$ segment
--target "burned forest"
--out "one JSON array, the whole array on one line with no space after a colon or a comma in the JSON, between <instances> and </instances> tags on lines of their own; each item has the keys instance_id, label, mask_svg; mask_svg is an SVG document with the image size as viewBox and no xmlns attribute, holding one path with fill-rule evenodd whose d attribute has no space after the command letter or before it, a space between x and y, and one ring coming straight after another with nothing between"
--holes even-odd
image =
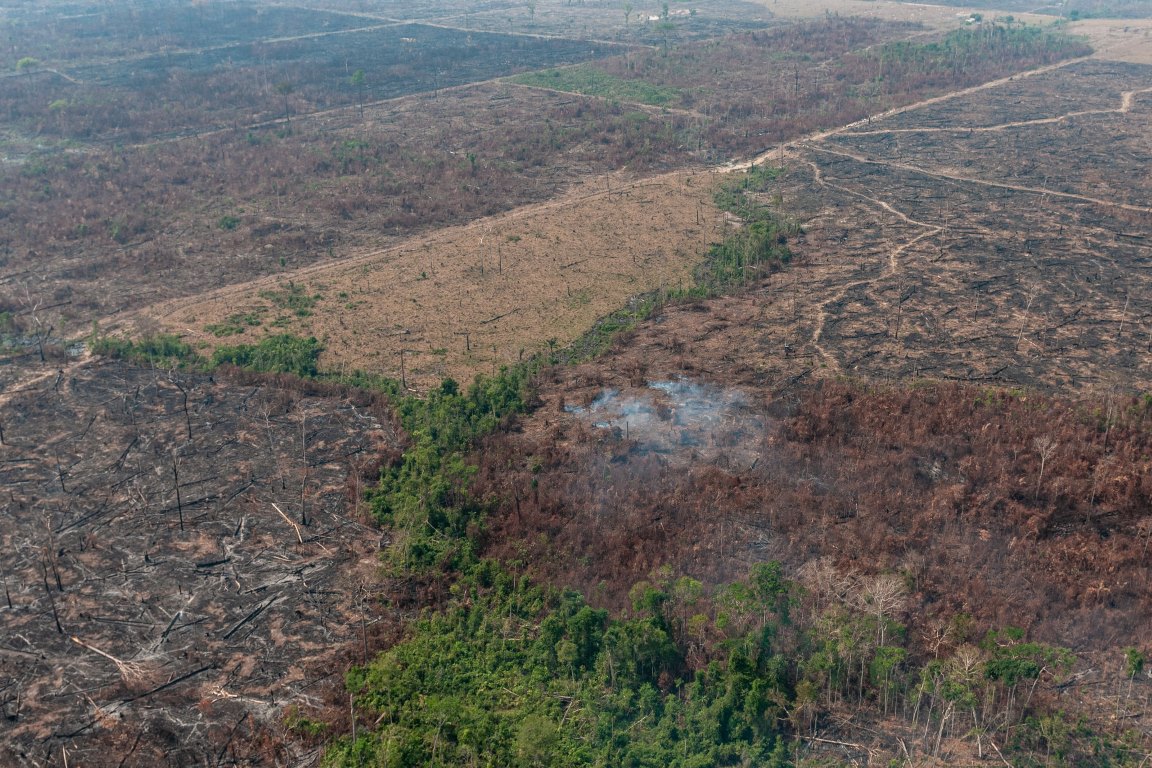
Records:
<instances>
[{"instance_id":1,"label":"burned forest","mask_svg":"<svg viewBox=\"0 0 1152 768\"><path fill-rule=\"evenodd\" d=\"M493 0L321 0L306 7L249 0L12 1L0 7L0 762L2 768L530 766L534 767L1147 766L1152 756L1152 15L1144 2L1078 0L1042 7L1013 0L926 4L889 0Z\"/></svg>"},{"instance_id":2,"label":"burned forest","mask_svg":"<svg viewBox=\"0 0 1152 768\"><path fill-rule=\"evenodd\" d=\"M283 706L308 700L317 684L330 677L349 636L376 634L374 558L383 540L355 503L382 457L400 446L391 413L370 396L221 372L210 376L111 363L67 370L6 395L2 407L5 510L3 583L5 608L3 658L6 763L43 761L43 743L64 739L74 764L97 764L110 749L141 763L162 759L172 764L201 764L209 755L239 760L273 756Z\"/></svg>"}]
</instances>

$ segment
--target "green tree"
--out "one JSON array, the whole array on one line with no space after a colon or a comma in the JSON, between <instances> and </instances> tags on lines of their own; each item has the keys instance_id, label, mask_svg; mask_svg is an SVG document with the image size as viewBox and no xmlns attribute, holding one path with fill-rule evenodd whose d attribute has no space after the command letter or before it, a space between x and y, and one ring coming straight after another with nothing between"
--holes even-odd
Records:
<instances>
[{"instance_id":1,"label":"green tree","mask_svg":"<svg viewBox=\"0 0 1152 768\"><path fill-rule=\"evenodd\" d=\"M365 74L363 69L357 69L351 76L349 82L357 91L358 105L360 118L363 119L364 113L364 96Z\"/></svg>"},{"instance_id":2,"label":"green tree","mask_svg":"<svg viewBox=\"0 0 1152 768\"><path fill-rule=\"evenodd\" d=\"M33 57L22 57L16 63L15 67L17 72L25 75L26 86L29 93L33 91L32 82L32 73L40 67L40 61Z\"/></svg>"},{"instance_id":3,"label":"green tree","mask_svg":"<svg viewBox=\"0 0 1152 768\"><path fill-rule=\"evenodd\" d=\"M538 714L529 714L521 723L517 733L516 742L517 765L523 768L543 768L552 764L552 757L559 740L556 725L546 717Z\"/></svg>"}]
</instances>

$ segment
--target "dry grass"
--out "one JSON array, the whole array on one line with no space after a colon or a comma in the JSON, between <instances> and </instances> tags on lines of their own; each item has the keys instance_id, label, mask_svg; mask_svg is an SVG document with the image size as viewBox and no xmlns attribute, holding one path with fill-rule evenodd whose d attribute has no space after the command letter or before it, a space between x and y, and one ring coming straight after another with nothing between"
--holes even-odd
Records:
<instances>
[{"instance_id":1,"label":"dry grass","mask_svg":"<svg viewBox=\"0 0 1152 768\"><path fill-rule=\"evenodd\" d=\"M717 213L711 202L713 175L678 173L630 183L600 178L555 201L453 228L331 265L323 265L224 289L205 296L163 304L145 311L134 319L135 328L158 327L207 345L255 341L262 333L285 332L315 336L325 341L323 367L358 369L399 377L403 350L408 385L424 389L448 375L464 380L546 348L549 339L562 346L574 340L603 315L625 304L629 297L653 289L687 283L707 241L718 239ZM290 280L323 297L307 317L290 316L277 328L267 323L240 336L221 340L204 331L206 325L219 322L239 311L264 311L264 318L275 320L275 313L261 294Z\"/></svg>"},{"instance_id":2,"label":"dry grass","mask_svg":"<svg viewBox=\"0 0 1152 768\"><path fill-rule=\"evenodd\" d=\"M1098 58L1142 64L1152 64L1152 19L1093 19L1078 22L1069 26L1072 32L1086 36L1096 50Z\"/></svg>"}]
</instances>

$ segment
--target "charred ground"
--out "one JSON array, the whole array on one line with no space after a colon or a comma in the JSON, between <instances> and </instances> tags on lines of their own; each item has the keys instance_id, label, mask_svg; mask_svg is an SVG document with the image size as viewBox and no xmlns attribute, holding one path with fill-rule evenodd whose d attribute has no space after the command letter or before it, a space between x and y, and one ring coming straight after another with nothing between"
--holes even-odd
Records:
<instances>
[{"instance_id":1,"label":"charred ground","mask_svg":"<svg viewBox=\"0 0 1152 768\"><path fill-rule=\"evenodd\" d=\"M0 541L6 554L0 567L5 613L0 669L5 735L0 764L49 765L69 754L74 764L104 764L110 753L123 765L296 760L301 756L284 746L284 707L320 698L346 658L365 653L379 635L375 565L381 535L357 511L357 500L384 456L399 447L392 416L379 399L363 393L242 375L173 373L111 363L73 367L5 395L0 407L4 525Z\"/></svg>"}]
</instances>

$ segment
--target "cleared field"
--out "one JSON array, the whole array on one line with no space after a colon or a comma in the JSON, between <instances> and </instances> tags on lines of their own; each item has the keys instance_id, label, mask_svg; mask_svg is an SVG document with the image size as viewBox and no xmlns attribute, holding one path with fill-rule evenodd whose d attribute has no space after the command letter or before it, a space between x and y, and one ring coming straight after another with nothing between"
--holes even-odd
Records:
<instances>
[{"instance_id":1,"label":"cleared field","mask_svg":"<svg viewBox=\"0 0 1152 768\"><path fill-rule=\"evenodd\" d=\"M0 284L0 309L26 314L35 304L54 305L51 322L62 335L87 331L93 319L115 322L117 315L153 303L278 273L288 280L292 269L378 250L414 234L546 200L584 179L596 179L625 165L634 173L664 170L692 160L678 138L684 117L623 108L589 98L490 84L371 106L363 115L345 111L294 123L292 135L282 136L275 131L227 132L204 138L129 149L52 156L2 170L6 183L0 186L0 214L8 224L0 234L0 258L6 273Z\"/></svg>"},{"instance_id":2,"label":"cleared field","mask_svg":"<svg viewBox=\"0 0 1152 768\"><path fill-rule=\"evenodd\" d=\"M96 8L86 3L65 3L9 5L0 12L5 20L3 35L6 45L0 48L0 70L12 70L20 58L31 57L48 66L90 61L103 58L119 59L153 53L157 50L193 50L244 44L260 40L337 32L377 25L379 21L351 15L299 8L286 8L245 2L187 4L168 0L136 2L128 1Z\"/></svg>"},{"instance_id":3,"label":"cleared field","mask_svg":"<svg viewBox=\"0 0 1152 768\"><path fill-rule=\"evenodd\" d=\"M585 96L503 80L328 111L248 128L231 128L192 138L81 152L39 154L5 166L0 212L8 225L0 236L9 281L0 287L0 309L25 315L35 307L56 307L50 324L66 335L144 305L277 273L288 279L293 268L375 252L411 235L553 198L573 185L617 171L621 181L761 149L773 142L859 118L884 105L905 103L948 87L951 77L928 59L889 69L883 89L874 83L878 62L875 46L910 34L907 26L834 20L730 37L725 46L702 42L615 58L595 71L643 96L654 88L677 95L668 107L617 101L618 94ZM1028 66L1033 57L1028 51L1004 66ZM969 81L990 75L981 65L964 74ZM725 73L714 83L711 70Z\"/></svg>"},{"instance_id":4,"label":"cleared field","mask_svg":"<svg viewBox=\"0 0 1152 768\"><path fill-rule=\"evenodd\" d=\"M962 97L976 129L940 130L938 110L950 114L956 107L947 99L900 115L891 134L875 123L799 143L786 154L787 173L778 190L785 212L806 222L804 241L793 248L806 260L749 295L713 302L710 322L694 331L701 318L689 310L667 313L653 342L674 337L686 360L723 354L727 367L768 382L815 375L844 374L882 380L930 378L1026 385L1065 391L1152 389L1148 350L1152 342L1152 193L1147 174L1133 174L1150 141L1149 98L1125 90L1148 81L1149 68L1090 60ZM1065 100L1072 118L1046 113L1028 121L1031 101L1049 101ZM1104 108L1100 93L1112 96L1112 106Z\"/></svg>"},{"instance_id":5,"label":"cleared field","mask_svg":"<svg viewBox=\"0 0 1152 768\"><path fill-rule=\"evenodd\" d=\"M1099 57L1110 60L1152 65L1152 20L1101 20L1083 20L1070 26L1072 30L1087 37L1098 52Z\"/></svg>"},{"instance_id":6,"label":"cleared field","mask_svg":"<svg viewBox=\"0 0 1152 768\"><path fill-rule=\"evenodd\" d=\"M201 344L234 343L214 337L206 328L240 314L261 318L261 329L252 329L241 341L272 331L318 336L327 348L320 362L328 369L360 369L401 378L402 368L407 385L426 390L448 374L466 382L476 373L491 372L526 355L570 343L601 317L641 292L690 284L692 267L700 260L707 243L720 238L724 226L711 202L711 174L676 174L630 184L603 177L554 202L454 228L374 254L230 288L206 296L150 307L131 321L136 329L166 329ZM260 294L284 290L289 279L309 296L321 296L305 317L277 310L274 301Z\"/></svg>"},{"instance_id":7,"label":"cleared field","mask_svg":"<svg viewBox=\"0 0 1152 768\"><path fill-rule=\"evenodd\" d=\"M571 3L566 0L499 0L477 3L444 3L427 0L404 5L376 0L322 0L321 7L358 13L381 19L418 20L461 29L609 41L663 46L666 40L683 41L719 36L736 31L763 28L774 23L772 10L743 0L710 0L665 6L661 0L633 0L628 3L600 0Z\"/></svg>"},{"instance_id":8,"label":"cleared field","mask_svg":"<svg viewBox=\"0 0 1152 768\"><path fill-rule=\"evenodd\" d=\"M940 5L951 6L967 9L990 10L1002 12L1023 12L1044 13L1076 19L1093 17L1134 18L1147 17L1152 11L1144 0L1108 0L1104 3L1097 0L1064 0L1064 2L1040 5L1029 0L941 0Z\"/></svg>"},{"instance_id":9,"label":"cleared field","mask_svg":"<svg viewBox=\"0 0 1152 768\"><path fill-rule=\"evenodd\" d=\"M353 500L378 473L379 457L397 448L388 410L362 394L289 390L262 380L159 373L117 364L73 367L1 397L0 481L5 489L0 578L4 592L0 654L0 705L6 721L0 765L194 765L211 753L214 761L259 762L301 758L276 746L285 730L284 703L309 701L349 658L362 658L378 633L377 532L358 521Z\"/></svg>"}]
</instances>

